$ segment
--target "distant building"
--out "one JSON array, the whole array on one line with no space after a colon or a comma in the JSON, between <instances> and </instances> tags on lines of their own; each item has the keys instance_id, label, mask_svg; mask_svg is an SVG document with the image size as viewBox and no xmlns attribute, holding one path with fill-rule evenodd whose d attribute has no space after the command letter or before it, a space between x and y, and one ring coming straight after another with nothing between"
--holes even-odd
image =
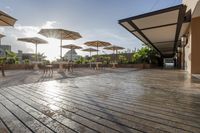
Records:
<instances>
[{"instance_id":1,"label":"distant building","mask_svg":"<svg viewBox=\"0 0 200 133\"><path fill-rule=\"evenodd\" d=\"M22 53L22 60L23 60L27 59L31 61L35 61L35 54L31 53Z\"/></svg>"},{"instance_id":2,"label":"distant building","mask_svg":"<svg viewBox=\"0 0 200 133\"><path fill-rule=\"evenodd\" d=\"M71 58L74 62L74 60L78 60L80 57L73 48L72 50L69 50L69 51L65 53L64 58L64 60L71 60Z\"/></svg>"},{"instance_id":3,"label":"distant building","mask_svg":"<svg viewBox=\"0 0 200 133\"><path fill-rule=\"evenodd\" d=\"M9 45L0 45L0 57L7 55L6 54L5 50L6 52L6 50L11 51L11 46Z\"/></svg>"}]
</instances>

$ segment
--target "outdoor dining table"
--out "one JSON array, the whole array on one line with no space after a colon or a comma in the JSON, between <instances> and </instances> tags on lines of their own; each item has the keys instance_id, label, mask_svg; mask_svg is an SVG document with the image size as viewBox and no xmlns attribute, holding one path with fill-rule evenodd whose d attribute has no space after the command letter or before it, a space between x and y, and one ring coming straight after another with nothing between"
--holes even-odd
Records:
<instances>
[{"instance_id":1,"label":"outdoor dining table","mask_svg":"<svg viewBox=\"0 0 200 133\"><path fill-rule=\"evenodd\" d=\"M64 66L64 65L68 65L68 62L64 61L63 61L56 62L60 65L59 66L58 72L64 72L65 71Z\"/></svg>"},{"instance_id":2,"label":"outdoor dining table","mask_svg":"<svg viewBox=\"0 0 200 133\"><path fill-rule=\"evenodd\" d=\"M39 70L39 66L38 65L43 63L39 61L35 61L31 63L34 65L33 69L35 70Z\"/></svg>"},{"instance_id":3,"label":"outdoor dining table","mask_svg":"<svg viewBox=\"0 0 200 133\"><path fill-rule=\"evenodd\" d=\"M98 70L99 70L99 65L103 63L101 62L94 62L92 63L96 65L95 69Z\"/></svg>"},{"instance_id":4,"label":"outdoor dining table","mask_svg":"<svg viewBox=\"0 0 200 133\"><path fill-rule=\"evenodd\" d=\"M112 63L112 68L115 69L117 64L119 63L115 62L112 62L111 65Z\"/></svg>"},{"instance_id":5,"label":"outdoor dining table","mask_svg":"<svg viewBox=\"0 0 200 133\"><path fill-rule=\"evenodd\" d=\"M60 64L59 65L58 73L59 72L64 72L65 70L64 65L69 65L68 71L71 71L69 70L73 71L73 67L74 63L72 62L61 61L56 63Z\"/></svg>"}]
</instances>

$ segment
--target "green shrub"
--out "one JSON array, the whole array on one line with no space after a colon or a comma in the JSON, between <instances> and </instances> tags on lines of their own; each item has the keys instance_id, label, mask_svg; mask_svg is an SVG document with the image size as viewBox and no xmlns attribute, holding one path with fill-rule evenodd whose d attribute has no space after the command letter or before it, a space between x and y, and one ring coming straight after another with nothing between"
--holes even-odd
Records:
<instances>
[{"instance_id":1,"label":"green shrub","mask_svg":"<svg viewBox=\"0 0 200 133\"><path fill-rule=\"evenodd\" d=\"M146 47L143 47L135 53L134 54L132 58L132 61L135 63L144 63L157 64L157 60L158 56L157 52L155 50L145 46Z\"/></svg>"}]
</instances>

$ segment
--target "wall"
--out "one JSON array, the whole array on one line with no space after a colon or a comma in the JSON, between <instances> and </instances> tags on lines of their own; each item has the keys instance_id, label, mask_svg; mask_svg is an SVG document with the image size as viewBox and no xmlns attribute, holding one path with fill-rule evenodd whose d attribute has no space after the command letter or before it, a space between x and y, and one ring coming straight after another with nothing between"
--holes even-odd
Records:
<instances>
[{"instance_id":1,"label":"wall","mask_svg":"<svg viewBox=\"0 0 200 133\"><path fill-rule=\"evenodd\" d=\"M191 73L191 50L192 44L191 46L192 42L191 38L192 40L191 36L192 38L191 31L191 27L189 30L188 39L188 43L185 48L185 57L184 58L185 62L184 67L185 65L185 70L189 73Z\"/></svg>"},{"instance_id":2,"label":"wall","mask_svg":"<svg viewBox=\"0 0 200 133\"><path fill-rule=\"evenodd\" d=\"M196 17L199 15L195 12L199 12L197 7L200 6L200 1L198 0L183 0L183 4L187 5L187 10L190 10L191 8L192 14L192 19L189 27L188 42L187 46L185 48L185 68L189 73L194 74L200 73L200 59L199 61L200 53L200 29L200 17ZM194 16L193 14L196 14L194 18Z\"/></svg>"},{"instance_id":3,"label":"wall","mask_svg":"<svg viewBox=\"0 0 200 133\"><path fill-rule=\"evenodd\" d=\"M198 18L193 18L191 23L192 39L192 44L191 51L192 49L191 59L192 63L191 61L191 73L194 74L200 74L200 17L196 17Z\"/></svg>"},{"instance_id":4,"label":"wall","mask_svg":"<svg viewBox=\"0 0 200 133\"><path fill-rule=\"evenodd\" d=\"M187 10L190 10L190 8L192 12L193 12L195 8L197 3L199 0L182 0L182 3L186 5L187 5Z\"/></svg>"}]
</instances>

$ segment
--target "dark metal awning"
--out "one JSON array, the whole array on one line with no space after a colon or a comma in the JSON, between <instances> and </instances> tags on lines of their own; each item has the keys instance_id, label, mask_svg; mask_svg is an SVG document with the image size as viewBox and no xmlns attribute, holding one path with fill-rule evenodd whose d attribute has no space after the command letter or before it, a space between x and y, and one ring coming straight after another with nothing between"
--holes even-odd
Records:
<instances>
[{"instance_id":1,"label":"dark metal awning","mask_svg":"<svg viewBox=\"0 0 200 133\"><path fill-rule=\"evenodd\" d=\"M181 38L185 33L189 24L191 17L191 13L186 13L186 6L184 5L179 5L177 6L176 6L160 10L140 15L120 20L119 19L119 24L121 25L148 46L152 47L163 57L167 58L172 57L174 56L177 49L177 47L180 43Z\"/></svg>"}]
</instances>

